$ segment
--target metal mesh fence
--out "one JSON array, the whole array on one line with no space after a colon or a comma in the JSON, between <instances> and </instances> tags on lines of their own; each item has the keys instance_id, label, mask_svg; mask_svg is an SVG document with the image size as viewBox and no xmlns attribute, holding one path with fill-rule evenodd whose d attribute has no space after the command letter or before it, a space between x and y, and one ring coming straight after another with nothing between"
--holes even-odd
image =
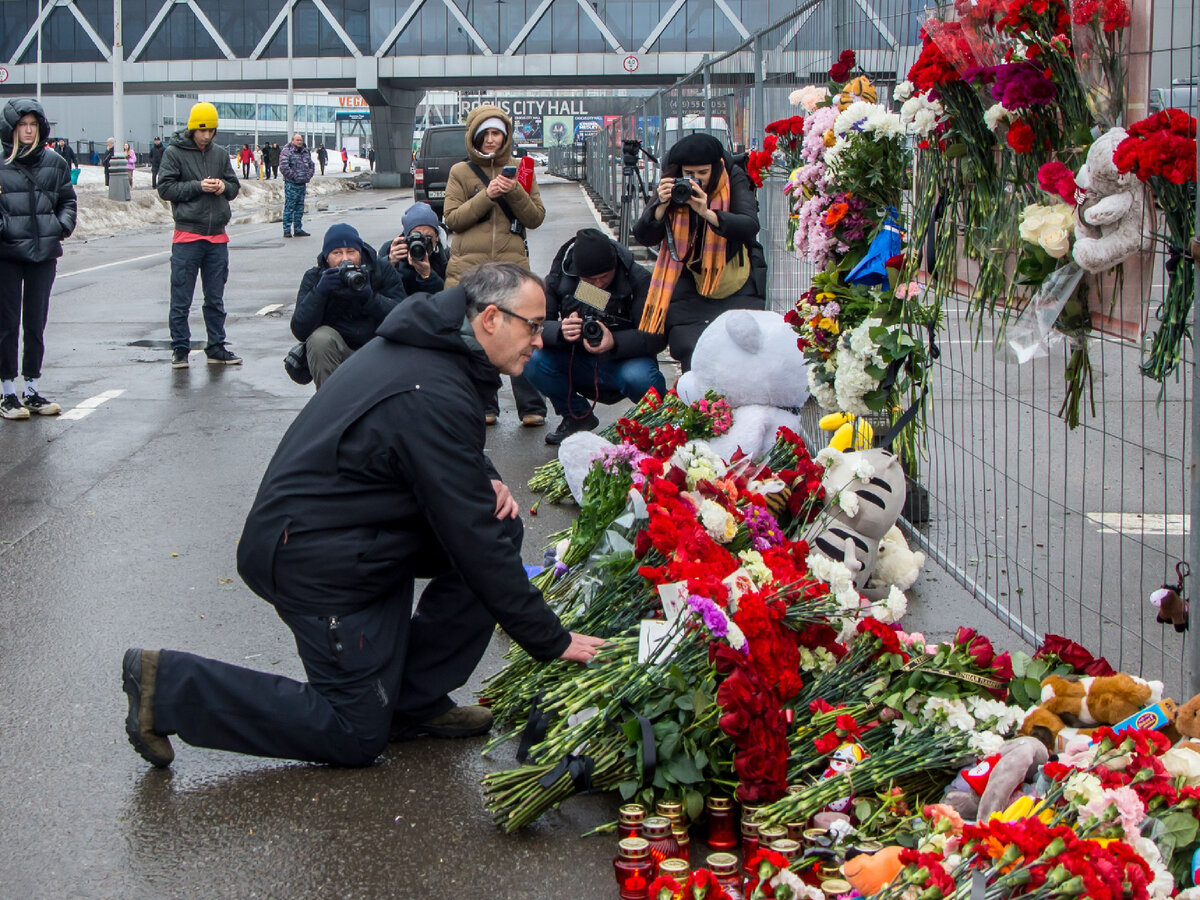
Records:
<instances>
[{"instance_id":1,"label":"metal mesh fence","mask_svg":"<svg viewBox=\"0 0 1200 900\"><path fill-rule=\"evenodd\" d=\"M1177 371L1162 389L1139 372L1144 335L1153 333L1167 275L1164 254L1148 252L1127 265L1119 293L1091 292L1092 329L1085 343L1095 375L1079 428L1070 431L1058 414L1064 398L1064 367L1074 344L1064 337L1044 357L1019 365L1001 360L996 347L1004 343L999 321L988 315L971 318L965 298L948 305L929 397L919 482L928 492L929 521L906 524L910 539L1030 644L1046 633L1064 634L1107 658L1115 668L1162 680L1185 696L1200 689L1188 639L1157 623L1147 594L1176 577L1176 563L1188 560L1193 448L1194 357L1189 347ZM797 114L788 97L801 84L825 84L828 67L841 49L851 48L886 102L919 53L918 31L927 13L915 0L813 0L732 52L702 65L691 76L649 98L587 144L585 178L614 211L631 202L633 217L643 208L621 166L621 138L637 137L656 155L684 122L723 137L734 151L758 146L766 123ZM1200 57L1200 14L1189 0L1135 0L1128 122L1168 105L1195 111ZM809 287L814 269L785 244L789 208L777 178L758 191L762 241L770 264L768 307L784 313ZM657 181L657 167L647 160L640 172L648 185Z\"/></svg>"}]
</instances>

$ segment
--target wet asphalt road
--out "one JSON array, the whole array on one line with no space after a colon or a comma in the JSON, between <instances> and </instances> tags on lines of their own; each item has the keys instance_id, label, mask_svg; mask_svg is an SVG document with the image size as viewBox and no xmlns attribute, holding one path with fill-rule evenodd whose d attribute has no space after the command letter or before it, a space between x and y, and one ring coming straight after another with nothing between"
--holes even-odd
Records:
<instances>
[{"instance_id":1,"label":"wet asphalt road","mask_svg":"<svg viewBox=\"0 0 1200 900\"><path fill-rule=\"evenodd\" d=\"M152 770L126 743L119 661L126 646L177 648L293 677L303 677L287 628L240 581L235 570L235 539L275 443L312 392L287 380L280 361L292 342L287 323L298 280L320 250L320 236L333 221L350 221L374 246L395 235L407 192L350 192L305 221L314 238L283 241L279 224L248 224L231 228L231 277L226 294L228 339L246 362L242 367L209 367L194 353L190 370L171 370L167 337L169 234L156 229L69 244L53 294L42 390L61 402L71 417L0 423L0 812L0 897L457 898L615 897L612 837L578 839L582 831L615 818L614 797L577 797L518 836L499 833L484 807L478 780L487 770L512 766L511 749L482 761L482 739L393 744L372 769L346 770L251 758L176 744L177 760L170 771ZM506 388L500 423L489 434L490 452L526 511L532 502L524 483L533 467L551 458L541 429L521 428ZM934 639L966 619L1008 643L996 622L930 566L909 624ZM546 273L557 245L594 220L579 188L565 182L542 187L550 217L530 238L534 269ZM543 508L537 517L526 516L526 562L536 562L548 535L568 524L570 509ZM498 665L507 640L499 635L461 701ZM198 301L191 316L194 340L204 337Z\"/></svg>"},{"instance_id":2,"label":"wet asphalt road","mask_svg":"<svg viewBox=\"0 0 1200 900\"><path fill-rule=\"evenodd\" d=\"M177 759L171 771L151 770L126 743L119 662L126 646L178 648L298 678L303 674L286 627L239 581L234 542L275 443L312 392L287 380L280 361L292 342L287 323L298 280L320 250L320 236L333 221L350 221L375 246L396 234L408 192L351 192L332 200L332 210L305 218L314 238L283 241L278 223L233 227L227 304L230 345L246 360L242 367L210 367L194 352L190 370L171 370L167 337L169 233L146 231L69 244L53 294L42 389L70 410L95 405L86 417L0 423L0 838L0 897L507 897L610 896L612 839L578 840L580 832L616 817L614 799L582 796L520 836L497 832L483 805L479 779L487 770L512 765L511 752L481 761L482 739L397 743L369 770L343 770L237 756L176 743ZM532 467L552 457L540 429L521 428L508 390L503 391L501 423L488 436L492 455L526 510L532 501L523 483ZM530 237L535 269L546 272L557 244L594 221L577 186L548 184L543 191L553 217ZM545 536L568 523L567 510L545 509L535 518L527 517L526 560L537 561ZM495 671L507 640L498 635L479 673ZM191 316L194 342L204 338L198 300Z\"/></svg>"}]
</instances>

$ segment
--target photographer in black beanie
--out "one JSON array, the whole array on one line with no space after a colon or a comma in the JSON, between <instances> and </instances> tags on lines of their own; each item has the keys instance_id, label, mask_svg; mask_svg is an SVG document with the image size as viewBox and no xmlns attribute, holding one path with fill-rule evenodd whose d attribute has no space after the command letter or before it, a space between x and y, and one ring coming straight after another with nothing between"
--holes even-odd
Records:
<instances>
[{"instance_id":1,"label":"photographer in black beanie","mask_svg":"<svg viewBox=\"0 0 1200 900\"><path fill-rule=\"evenodd\" d=\"M637 402L651 386L663 394L666 383L655 358L666 344L666 336L639 331L636 326L641 318L651 275L635 262L630 251L594 228L581 230L558 251L546 281L547 306L542 348L536 350L525 369L526 378L546 396L562 420L557 429L544 437L547 444L557 444L574 432L593 429L600 423L592 409L595 402L616 403L625 398Z\"/></svg>"}]
</instances>

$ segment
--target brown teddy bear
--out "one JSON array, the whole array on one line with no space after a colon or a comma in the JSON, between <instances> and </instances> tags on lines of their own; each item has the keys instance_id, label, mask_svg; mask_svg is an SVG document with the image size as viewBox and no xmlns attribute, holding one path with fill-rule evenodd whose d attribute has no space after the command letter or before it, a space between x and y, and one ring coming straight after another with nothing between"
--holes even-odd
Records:
<instances>
[{"instance_id":1,"label":"brown teddy bear","mask_svg":"<svg viewBox=\"0 0 1200 900\"><path fill-rule=\"evenodd\" d=\"M1116 724L1162 698L1162 682L1148 682L1125 673L1118 673L1110 676L1077 678L1052 675L1042 681L1042 704L1028 714L1020 730L1020 734L1037 737L1053 752L1056 735L1065 727L1085 728L1091 726Z\"/></svg>"},{"instance_id":2,"label":"brown teddy bear","mask_svg":"<svg viewBox=\"0 0 1200 900\"><path fill-rule=\"evenodd\" d=\"M1178 707L1174 720L1174 725L1179 734L1194 739L1200 739L1200 693ZM1198 745L1190 744L1195 749L1200 749Z\"/></svg>"}]
</instances>

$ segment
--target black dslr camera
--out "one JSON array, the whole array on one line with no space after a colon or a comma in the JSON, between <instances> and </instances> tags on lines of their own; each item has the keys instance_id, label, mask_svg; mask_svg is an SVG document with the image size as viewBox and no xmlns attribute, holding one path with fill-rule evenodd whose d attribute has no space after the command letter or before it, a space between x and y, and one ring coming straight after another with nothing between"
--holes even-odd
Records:
<instances>
[{"instance_id":1,"label":"black dslr camera","mask_svg":"<svg viewBox=\"0 0 1200 900\"><path fill-rule=\"evenodd\" d=\"M370 278L369 267L362 265L355 265L345 260L338 267L342 282L347 288L356 291L361 291L369 284Z\"/></svg>"},{"instance_id":2,"label":"black dslr camera","mask_svg":"<svg viewBox=\"0 0 1200 900\"><path fill-rule=\"evenodd\" d=\"M429 254L429 239L424 235L414 231L405 237L407 245L409 259L415 261L423 261L427 259Z\"/></svg>"},{"instance_id":3,"label":"black dslr camera","mask_svg":"<svg viewBox=\"0 0 1200 900\"><path fill-rule=\"evenodd\" d=\"M671 205L678 206L685 206L689 203L693 196L692 190L693 184L698 185L699 181L691 177L679 177L674 179L670 200Z\"/></svg>"},{"instance_id":4,"label":"black dslr camera","mask_svg":"<svg viewBox=\"0 0 1200 900\"><path fill-rule=\"evenodd\" d=\"M581 332L582 339L590 345L594 347L600 345L604 338L604 330L601 324L601 319L593 315L588 315L583 320Z\"/></svg>"}]
</instances>

